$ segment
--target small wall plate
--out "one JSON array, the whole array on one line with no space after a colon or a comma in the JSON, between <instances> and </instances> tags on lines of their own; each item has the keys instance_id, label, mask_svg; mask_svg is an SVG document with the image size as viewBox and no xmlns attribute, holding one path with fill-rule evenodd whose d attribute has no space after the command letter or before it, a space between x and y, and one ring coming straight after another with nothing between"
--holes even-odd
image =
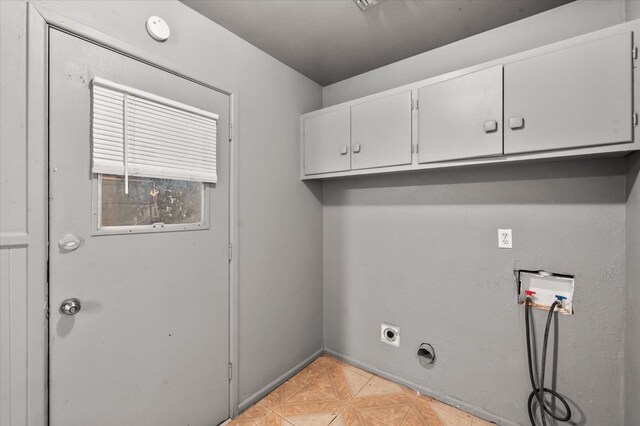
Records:
<instances>
[{"instance_id":1,"label":"small wall plate","mask_svg":"<svg viewBox=\"0 0 640 426\"><path fill-rule=\"evenodd\" d=\"M381 331L380 340L385 343L389 344L396 347L400 347L400 329L399 327L383 323L381 325Z\"/></svg>"},{"instance_id":2,"label":"small wall plate","mask_svg":"<svg viewBox=\"0 0 640 426\"><path fill-rule=\"evenodd\" d=\"M167 23L161 18L157 16L151 16L146 23L146 27L147 31L152 38L156 40L161 42L165 41L169 38L170 34L170 29Z\"/></svg>"}]
</instances>

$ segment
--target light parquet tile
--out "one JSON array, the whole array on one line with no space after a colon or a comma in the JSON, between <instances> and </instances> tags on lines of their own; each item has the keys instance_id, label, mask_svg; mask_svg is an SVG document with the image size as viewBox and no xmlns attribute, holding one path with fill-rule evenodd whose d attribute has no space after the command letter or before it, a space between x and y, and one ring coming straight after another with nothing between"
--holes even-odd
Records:
<instances>
[{"instance_id":1,"label":"light parquet tile","mask_svg":"<svg viewBox=\"0 0 640 426\"><path fill-rule=\"evenodd\" d=\"M372 378L374 375L361 369L344 362L336 359L335 363L341 366L359 374L360 375L368 378Z\"/></svg>"},{"instance_id":2,"label":"light parquet tile","mask_svg":"<svg viewBox=\"0 0 640 426\"><path fill-rule=\"evenodd\" d=\"M358 417L360 423L367 425L371 424L400 425L408 413L414 401L418 397L416 393L405 387L376 376L373 376L351 401L349 405L356 410Z\"/></svg>"},{"instance_id":3,"label":"light parquet tile","mask_svg":"<svg viewBox=\"0 0 640 426\"><path fill-rule=\"evenodd\" d=\"M294 376L260 401L259 404L263 405L272 410L278 408L296 393L305 386L305 383L296 376Z\"/></svg>"},{"instance_id":4,"label":"light parquet tile","mask_svg":"<svg viewBox=\"0 0 640 426\"><path fill-rule=\"evenodd\" d=\"M408 388L377 376L373 376L356 396L356 398L375 397L382 397L394 395L401 395L413 399L417 397L417 393Z\"/></svg>"},{"instance_id":5,"label":"light parquet tile","mask_svg":"<svg viewBox=\"0 0 640 426\"><path fill-rule=\"evenodd\" d=\"M359 410L350 405L347 405L334 421L331 426L385 426L384 422L377 418L369 412Z\"/></svg>"},{"instance_id":6,"label":"light parquet tile","mask_svg":"<svg viewBox=\"0 0 640 426\"><path fill-rule=\"evenodd\" d=\"M341 363L334 363L311 382L311 386L333 396L337 399L343 402L347 402L353 398L365 385L370 380L370 376L366 377L351 369L347 368Z\"/></svg>"},{"instance_id":7,"label":"light parquet tile","mask_svg":"<svg viewBox=\"0 0 640 426\"><path fill-rule=\"evenodd\" d=\"M445 426L471 426L475 417L463 411L451 406L432 399L429 403L433 410Z\"/></svg>"},{"instance_id":8,"label":"light parquet tile","mask_svg":"<svg viewBox=\"0 0 640 426\"><path fill-rule=\"evenodd\" d=\"M252 426L257 425L273 413L271 410L265 406L260 404L256 404L248 409L237 418L230 422L228 426Z\"/></svg>"},{"instance_id":9,"label":"light parquet tile","mask_svg":"<svg viewBox=\"0 0 640 426\"><path fill-rule=\"evenodd\" d=\"M403 386L376 376L324 354L231 423L234 426L412 426L485 426L493 424L453 407L417 393Z\"/></svg>"},{"instance_id":10,"label":"light parquet tile","mask_svg":"<svg viewBox=\"0 0 640 426\"><path fill-rule=\"evenodd\" d=\"M428 425L429 426L443 426L442 422L431 407L430 403L432 399L421 395L416 398L402 424L408 426Z\"/></svg>"},{"instance_id":11,"label":"light parquet tile","mask_svg":"<svg viewBox=\"0 0 640 426\"><path fill-rule=\"evenodd\" d=\"M276 413L296 426L320 425L325 426L331 423L342 410L345 406L338 399L331 395L322 391L311 385L307 385L276 410Z\"/></svg>"},{"instance_id":12,"label":"light parquet tile","mask_svg":"<svg viewBox=\"0 0 640 426\"><path fill-rule=\"evenodd\" d=\"M292 424L275 413L272 412L272 413L259 423L257 426L293 426Z\"/></svg>"},{"instance_id":13,"label":"light parquet tile","mask_svg":"<svg viewBox=\"0 0 640 426\"><path fill-rule=\"evenodd\" d=\"M321 356L306 367L295 376L298 380L306 385L312 381L337 361L334 358L326 356Z\"/></svg>"},{"instance_id":14,"label":"light parquet tile","mask_svg":"<svg viewBox=\"0 0 640 426\"><path fill-rule=\"evenodd\" d=\"M494 425L494 423L478 418L474 418L472 422L472 426L490 426Z\"/></svg>"}]
</instances>

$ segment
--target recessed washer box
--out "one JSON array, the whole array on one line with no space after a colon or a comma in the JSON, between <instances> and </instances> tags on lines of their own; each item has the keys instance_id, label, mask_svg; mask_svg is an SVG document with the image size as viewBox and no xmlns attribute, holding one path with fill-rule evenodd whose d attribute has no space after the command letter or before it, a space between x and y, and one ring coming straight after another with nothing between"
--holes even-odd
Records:
<instances>
[{"instance_id":1,"label":"recessed washer box","mask_svg":"<svg viewBox=\"0 0 640 426\"><path fill-rule=\"evenodd\" d=\"M558 298L559 295L562 300L562 306L557 308L558 312L568 315L572 315L574 313L572 300L574 291L574 276L565 274L553 273L542 271L538 271L516 270L517 284L517 300L519 304L524 304L528 295L531 294L532 302L532 307L540 309L549 310L551 306Z\"/></svg>"}]
</instances>

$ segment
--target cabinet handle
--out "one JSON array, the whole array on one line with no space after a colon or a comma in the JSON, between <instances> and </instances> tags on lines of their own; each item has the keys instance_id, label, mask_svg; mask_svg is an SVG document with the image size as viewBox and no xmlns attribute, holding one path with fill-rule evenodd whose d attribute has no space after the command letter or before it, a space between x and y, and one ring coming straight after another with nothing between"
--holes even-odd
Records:
<instances>
[{"instance_id":1,"label":"cabinet handle","mask_svg":"<svg viewBox=\"0 0 640 426\"><path fill-rule=\"evenodd\" d=\"M340 155L346 155L348 152L348 147L346 146L341 146L340 149Z\"/></svg>"},{"instance_id":2,"label":"cabinet handle","mask_svg":"<svg viewBox=\"0 0 640 426\"><path fill-rule=\"evenodd\" d=\"M360 144L356 144L352 146L352 152L355 153L359 153L361 149L361 145Z\"/></svg>"},{"instance_id":3,"label":"cabinet handle","mask_svg":"<svg viewBox=\"0 0 640 426\"><path fill-rule=\"evenodd\" d=\"M498 128L498 124L496 120L486 120L483 125L485 133L491 133L496 132Z\"/></svg>"},{"instance_id":4,"label":"cabinet handle","mask_svg":"<svg viewBox=\"0 0 640 426\"><path fill-rule=\"evenodd\" d=\"M519 129L524 128L525 122L524 118L517 116L519 117L514 117L510 118L509 123L510 128L513 129Z\"/></svg>"}]
</instances>

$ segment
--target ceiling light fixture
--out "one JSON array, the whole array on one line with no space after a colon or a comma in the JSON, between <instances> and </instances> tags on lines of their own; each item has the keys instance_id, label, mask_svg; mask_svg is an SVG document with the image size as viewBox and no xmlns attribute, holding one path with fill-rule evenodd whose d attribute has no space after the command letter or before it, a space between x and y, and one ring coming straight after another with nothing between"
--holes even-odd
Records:
<instances>
[{"instance_id":1,"label":"ceiling light fixture","mask_svg":"<svg viewBox=\"0 0 640 426\"><path fill-rule=\"evenodd\" d=\"M366 10L380 3L383 0L354 0L356 4L360 7L361 10Z\"/></svg>"}]
</instances>

